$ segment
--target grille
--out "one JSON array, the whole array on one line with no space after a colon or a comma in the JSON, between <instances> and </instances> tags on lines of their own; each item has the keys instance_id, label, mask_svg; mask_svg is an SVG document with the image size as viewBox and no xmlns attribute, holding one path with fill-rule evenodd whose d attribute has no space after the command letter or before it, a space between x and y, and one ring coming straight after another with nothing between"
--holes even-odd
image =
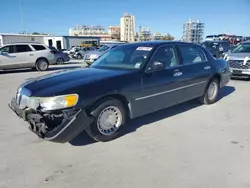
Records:
<instances>
[{"instance_id":1,"label":"grille","mask_svg":"<svg viewBox=\"0 0 250 188\"><path fill-rule=\"evenodd\" d=\"M245 69L250 69L250 62L248 61L244 66L244 61L242 60L229 60L228 64L229 62L229 65L230 68Z\"/></svg>"},{"instance_id":2,"label":"grille","mask_svg":"<svg viewBox=\"0 0 250 188\"><path fill-rule=\"evenodd\" d=\"M20 109L25 109L23 108L27 107L28 102L31 92L25 88L20 87L17 92L16 97L16 101L19 106Z\"/></svg>"}]
</instances>

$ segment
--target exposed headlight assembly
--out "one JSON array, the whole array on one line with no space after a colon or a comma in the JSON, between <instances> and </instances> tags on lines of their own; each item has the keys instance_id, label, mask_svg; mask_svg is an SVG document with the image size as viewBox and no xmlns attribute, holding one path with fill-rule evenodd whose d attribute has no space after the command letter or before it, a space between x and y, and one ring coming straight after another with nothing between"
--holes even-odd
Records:
<instances>
[{"instance_id":1,"label":"exposed headlight assembly","mask_svg":"<svg viewBox=\"0 0 250 188\"><path fill-rule=\"evenodd\" d=\"M78 95L76 94L68 94L70 95L66 95L51 97L30 97L28 104L28 107L34 109L35 109L40 106L41 107L43 111L55 110L72 107L76 105L78 101Z\"/></svg>"}]
</instances>

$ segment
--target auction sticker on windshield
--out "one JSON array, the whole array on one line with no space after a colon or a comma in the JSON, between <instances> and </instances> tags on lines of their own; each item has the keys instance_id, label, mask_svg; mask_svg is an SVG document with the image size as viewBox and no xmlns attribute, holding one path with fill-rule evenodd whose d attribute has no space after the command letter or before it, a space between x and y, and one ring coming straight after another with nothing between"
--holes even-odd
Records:
<instances>
[{"instance_id":1,"label":"auction sticker on windshield","mask_svg":"<svg viewBox=\"0 0 250 188\"><path fill-rule=\"evenodd\" d=\"M136 51L137 50L146 51L151 51L152 49L152 47L137 47Z\"/></svg>"}]
</instances>

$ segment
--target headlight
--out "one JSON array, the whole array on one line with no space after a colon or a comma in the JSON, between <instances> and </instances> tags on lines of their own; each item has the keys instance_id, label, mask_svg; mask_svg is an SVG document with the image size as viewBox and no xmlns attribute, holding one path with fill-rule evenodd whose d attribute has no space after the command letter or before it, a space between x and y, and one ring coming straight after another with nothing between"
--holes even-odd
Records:
<instances>
[{"instance_id":1,"label":"headlight","mask_svg":"<svg viewBox=\"0 0 250 188\"><path fill-rule=\"evenodd\" d=\"M44 111L61 109L75 106L77 104L78 100L78 95L76 94L69 94L71 95L66 95L51 97L31 97L28 103L28 107L34 109L35 109L40 105Z\"/></svg>"},{"instance_id":2,"label":"headlight","mask_svg":"<svg viewBox=\"0 0 250 188\"><path fill-rule=\"evenodd\" d=\"M91 56L90 54L90 59L94 59L98 58L98 55L94 54L92 54Z\"/></svg>"}]
</instances>

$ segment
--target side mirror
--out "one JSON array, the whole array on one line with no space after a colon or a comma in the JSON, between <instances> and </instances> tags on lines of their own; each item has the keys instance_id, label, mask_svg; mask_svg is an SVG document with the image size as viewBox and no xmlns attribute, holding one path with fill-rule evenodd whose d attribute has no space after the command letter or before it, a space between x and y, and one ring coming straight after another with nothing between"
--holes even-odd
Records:
<instances>
[{"instance_id":1,"label":"side mirror","mask_svg":"<svg viewBox=\"0 0 250 188\"><path fill-rule=\"evenodd\" d=\"M161 62L156 61L154 62L149 66L147 71L151 72L154 71L160 71L164 69L164 64Z\"/></svg>"},{"instance_id":2,"label":"side mirror","mask_svg":"<svg viewBox=\"0 0 250 188\"><path fill-rule=\"evenodd\" d=\"M7 55L9 53L5 51L2 51L0 54L3 55Z\"/></svg>"}]
</instances>

